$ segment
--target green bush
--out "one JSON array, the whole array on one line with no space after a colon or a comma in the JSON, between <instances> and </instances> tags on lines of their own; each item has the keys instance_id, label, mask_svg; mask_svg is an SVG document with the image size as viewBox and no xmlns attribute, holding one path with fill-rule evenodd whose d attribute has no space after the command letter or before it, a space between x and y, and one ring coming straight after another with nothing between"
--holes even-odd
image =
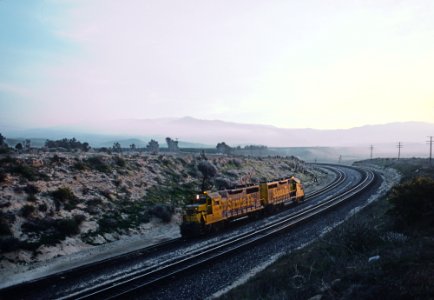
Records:
<instances>
[{"instance_id":1,"label":"green bush","mask_svg":"<svg viewBox=\"0 0 434 300\"><path fill-rule=\"evenodd\" d=\"M62 219L57 221L56 224L56 228L61 234L65 236L69 236L77 234L80 232L79 227L80 224L82 220L74 218L65 218L67 219Z\"/></svg>"},{"instance_id":2,"label":"green bush","mask_svg":"<svg viewBox=\"0 0 434 300\"><path fill-rule=\"evenodd\" d=\"M24 189L25 192L29 194L35 194L39 192L38 186L37 188L35 185L31 184L27 184L27 185Z\"/></svg>"},{"instance_id":3,"label":"green bush","mask_svg":"<svg viewBox=\"0 0 434 300\"><path fill-rule=\"evenodd\" d=\"M25 205L21 208L20 212L23 217L27 218L35 211L35 207L31 205Z\"/></svg>"},{"instance_id":4,"label":"green bush","mask_svg":"<svg viewBox=\"0 0 434 300\"><path fill-rule=\"evenodd\" d=\"M39 205L38 208L39 211L43 212L47 211L47 207L48 208L46 204L44 203L43 203Z\"/></svg>"},{"instance_id":5,"label":"green bush","mask_svg":"<svg viewBox=\"0 0 434 300\"><path fill-rule=\"evenodd\" d=\"M101 157L95 156L93 157L91 157L84 161L89 167L96 170L104 173L108 173L111 172L111 168L105 163Z\"/></svg>"},{"instance_id":6,"label":"green bush","mask_svg":"<svg viewBox=\"0 0 434 300\"><path fill-rule=\"evenodd\" d=\"M391 211L392 214L395 218L396 222L399 227L420 227L418 226L434 228L434 180L427 177L418 177L394 187L390 193L389 200L393 207Z\"/></svg>"},{"instance_id":7,"label":"green bush","mask_svg":"<svg viewBox=\"0 0 434 300\"><path fill-rule=\"evenodd\" d=\"M29 166L24 164L20 164L11 168L11 172L22 176L27 179L31 181L33 181L37 180L38 176L37 172L35 172L35 170Z\"/></svg>"},{"instance_id":8,"label":"green bush","mask_svg":"<svg viewBox=\"0 0 434 300\"><path fill-rule=\"evenodd\" d=\"M6 220L0 219L0 236L7 236L12 234L11 230L8 223L7 224Z\"/></svg>"},{"instance_id":9,"label":"green bush","mask_svg":"<svg viewBox=\"0 0 434 300\"><path fill-rule=\"evenodd\" d=\"M63 204L65 208L65 209L70 210L74 208L78 202L78 200L70 188L66 187L61 187L56 190L51 192L50 194L54 201L57 210L59 210L61 204Z\"/></svg>"},{"instance_id":10,"label":"green bush","mask_svg":"<svg viewBox=\"0 0 434 300\"><path fill-rule=\"evenodd\" d=\"M125 159L121 158L123 157L115 156L114 159L115 163L117 166L122 168L126 166L126 162Z\"/></svg>"},{"instance_id":11,"label":"green bush","mask_svg":"<svg viewBox=\"0 0 434 300\"><path fill-rule=\"evenodd\" d=\"M66 187L61 187L63 188L59 188L51 193L51 195L53 198L63 202L67 200L70 200L75 198L75 196L71 190L70 188Z\"/></svg>"},{"instance_id":12,"label":"green bush","mask_svg":"<svg viewBox=\"0 0 434 300\"><path fill-rule=\"evenodd\" d=\"M150 211L151 214L158 218L162 220L163 222L168 223L171 221L172 215L174 211L173 207L168 205L160 204L156 204Z\"/></svg>"},{"instance_id":13,"label":"green bush","mask_svg":"<svg viewBox=\"0 0 434 300\"><path fill-rule=\"evenodd\" d=\"M31 202L35 202L37 201L37 197L33 194L29 194L27 197L27 201Z\"/></svg>"},{"instance_id":14,"label":"green bush","mask_svg":"<svg viewBox=\"0 0 434 300\"><path fill-rule=\"evenodd\" d=\"M7 176L6 177L6 173L4 173L1 169L0 171L0 183L5 181Z\"/></svg>"},{"instance_id":15,"label":"green bush","mask_svg":"<svg viewBox=\"0 0 434 300\"><path fill-rule=\"evenodd\" d=\"M73 168L79 171L83 171L87 169L87 165L81 161L77 161L79 162L75 162L73 166Z\"/></svg>"},{"instance_id":16,"label":"green bush","mask_svg":"<svg viewBox=\"0 0 434 300\"><path fill-rule=\"evenodd\" d=\"M2 253L14 251L19 249L20 247L20 241L16 238L11 236L7 236L9 237L0 238L0 253Z\"/></svg>"}]
</instances>

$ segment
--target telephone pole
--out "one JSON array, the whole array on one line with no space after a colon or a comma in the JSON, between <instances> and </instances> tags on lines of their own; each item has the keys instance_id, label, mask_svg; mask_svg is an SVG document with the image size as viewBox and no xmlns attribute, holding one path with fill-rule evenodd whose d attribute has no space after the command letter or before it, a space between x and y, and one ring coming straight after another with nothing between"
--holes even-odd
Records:
<instances>
[{"instance_id":1,"label":"telephone pole","mask_svg":"<svg viewBox=\"0 0 434 300\"><path fill-rule=\"evenodd\" d=\"M398 159L399 161L400 157L401 148L403 148L403 146L401 142L398 142L397 149L398 147Z\"/></svg>"},{"instance_id":2,"label":"telephone pole","mask_svg":"<svg viewBox=\"0 0 434 300\"><path fill-rule=\"evenodd\" d=\"M374 146L372 145L370 145L370 158L372 161L373 157L373 152Z\"/></svg>"},{"instance_id":3,"label":"telephone pole","mask_svg":"<svg viewBox=\"0 0 434 300\"><path fill-rule=\"evenodd\" d=\"M432 147L433 139L432 141L433 136L428 136L430 140L426 142L429 143L430 147L429 162L430 166L432 166Z\"/></svg>"}]
</instances>

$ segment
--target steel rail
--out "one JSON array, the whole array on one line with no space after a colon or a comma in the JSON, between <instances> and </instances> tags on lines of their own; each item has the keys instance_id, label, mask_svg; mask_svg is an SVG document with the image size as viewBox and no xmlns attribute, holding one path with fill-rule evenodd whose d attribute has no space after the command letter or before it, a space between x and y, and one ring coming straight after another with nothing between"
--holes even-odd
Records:
<instances>
[{"instance_id":1,"label":"steel rail","mask_svg":"<svg viewBox=\"0 0 434 300\"><path fill-rule=\"evenodd\" d=\"M315 216L337 205L359 193L371 184L375 178L374 174L370 171L363 171L364 175L361 180L357 185L333 198L321 202L313 206L301 211L293 213L283 218L268 224L249 232L243 233L236 237L220 241L206 247L192 251L187 255L180 258L178 257L133 274L129 274L128 278L105 284L105 286L92 291L83 291L64 297L67 299L72 297L76 299L92 298L96 297L113 298L128 294L138 289L148 286L186 270L251 244L257 242ZM143 282L147 278L147 281ZM130 284L135 286L129 286Z\"/></svg>"},{"instance_id":2,"label":"steel rail","mask_svg":"<svg viewBox=\"0 0 434 300\"><path fill-rule=\"evenodd\" d=\"M0 298L7 297L7 295L13 295L14 291L27 290L39 287L42 282L48 288L51 283L55 283L60 278L74 278L91 271L96 268L111 264L120 263L129 257L133 257L145 254L151 254L158 250L176 246L182 243L182 238L176 238L151 246L150 246L112 257L76 267L68 270L59 272L35 279L7 287L0 290ZM339 185L345 180L345 174L342 170L327 166L321 166L320 167L336 174L336 176L333 181L323 188L317 191L307 194L304 202L327 192ZM60 296L60 299L66 299L85 294L89 292L89 288L78 291L79 292L65 296ZM99 290L99 288L94 286L90 290ZM112 283L102 283L101 286L105 286ZM129 273L130 278L135 273Z\"/></svg>"}]
</instances>

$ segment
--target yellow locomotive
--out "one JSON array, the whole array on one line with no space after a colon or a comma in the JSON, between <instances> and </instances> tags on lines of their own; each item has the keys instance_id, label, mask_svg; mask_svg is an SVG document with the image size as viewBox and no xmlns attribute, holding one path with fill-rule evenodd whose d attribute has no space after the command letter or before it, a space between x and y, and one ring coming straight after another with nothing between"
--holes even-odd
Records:
<instances>
[{"instance_id":1,"label":"yellow locomotive","mask_svg":"<svg viewBox=\"0 0 434 300\"><path fill-rule=\"evenodd\" d=\"M265 211L270 212L281 208L286 204L293 202L301 202L304 198L304 191L300 180L294 177L283 179L235 189L212 192L205 192L201 195L197 195L194 203L186 206L181 227L181 232L182 236L197 236L224 227L226 223L232 220L247 216L252 218Z\"/></svg>"}]
</instances>

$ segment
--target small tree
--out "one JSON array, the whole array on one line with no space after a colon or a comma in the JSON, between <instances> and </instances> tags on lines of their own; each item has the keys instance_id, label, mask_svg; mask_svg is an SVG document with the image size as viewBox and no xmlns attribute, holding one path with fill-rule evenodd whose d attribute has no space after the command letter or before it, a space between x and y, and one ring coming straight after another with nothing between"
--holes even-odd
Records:
<instances>
[{"instance_id":1,"label":"small tree","mask_svg":"<svg viewBox=\"0 0 434 300\"><path fill-rule=\"evenodd\" d=\"M26 139L25 142L24 147L26 151L29 151L31 147L31 141L30 139Z\"/></svg>"},{"instance_id":2,"label":"small tree","mask_svg":"<svg viewBox=\"0 0 434 300\"><path fill-rule=\"evenodd\" d=\"M232 148L225 143L226 142L220 142L222 143L218 143L216 147L217 148L217 152L225 154L230 154L230 153L232 149Z\"/></svg>"},{"instance_id":3,"label":"small tree","mask_svg":"<svg viewBox=\"0 0 434 300\"><path fill-rule=\"evenodd\" d=\"M156 141L152 139L151 139L147 146L146 147L147 151L151 153L152 154L157 154L159 151L159 143Z\"/></svg>"},{"instance_id":4,"label":"small tree","mask_svg":"<svg viewBox=\"0 0 434 300\"><path fill-rule=\"evenodd\" d=\"M201 191L204 192L210 185L210 179L216 176L217 172L217 170L214 165L210 162L206 160L201 160L198 165L198 170L202 173L203 179L202 177Z\"/></svg>"},{"instance_id":5,"label":"small tree","mask_svg":"<svg viewBox=\"0 0 434 300\"><path fill-rule=\"evenodd\" d=\"M17 143L19 144L16 144L15 149L19 151L21 151L23 149L23 145L21 143Z\"/></svg>"},{"instance_id":6,"label":"small tree","mask_svg":"<svg viewBox=\"0 0 434 300\"><path fill-rule=\"evenodd\" d=\"M179 151L178 142L178 141L173 140L169 137L167 137L166 140L166 142L168 146L169 152L177 152Z\"/></svg>"},{"instance_id":7,"label":"small tree","mask_svg":"<svg viewBox=\"0 0 434 300\"><path fill-rule=\"evenodd\" d=\"M122 151L122 150L121 146L119 142L115 142L113 145L112 150L113 148L113 152L121 153Z\"/></svg>"},{"instance_id":8,"label":"small tree","mask_svg":"<svg viewBox=\"0 0 434 300\"><path fill-rule=\"evenodd\" d=\"M134 143L130 145L130 147L131 151L135 151L136 150L136 146Z\"/></svg>"},{"instance_id":9,"label":"small tree","mask_svg":"<svg viewBox=\"0 0 434 300\"><path fill-rule=\"evenodd\" d=\"M5 141L6 139L0 132L0 147L5 147L6 145Z\"/></svg>"}]
</instances>

